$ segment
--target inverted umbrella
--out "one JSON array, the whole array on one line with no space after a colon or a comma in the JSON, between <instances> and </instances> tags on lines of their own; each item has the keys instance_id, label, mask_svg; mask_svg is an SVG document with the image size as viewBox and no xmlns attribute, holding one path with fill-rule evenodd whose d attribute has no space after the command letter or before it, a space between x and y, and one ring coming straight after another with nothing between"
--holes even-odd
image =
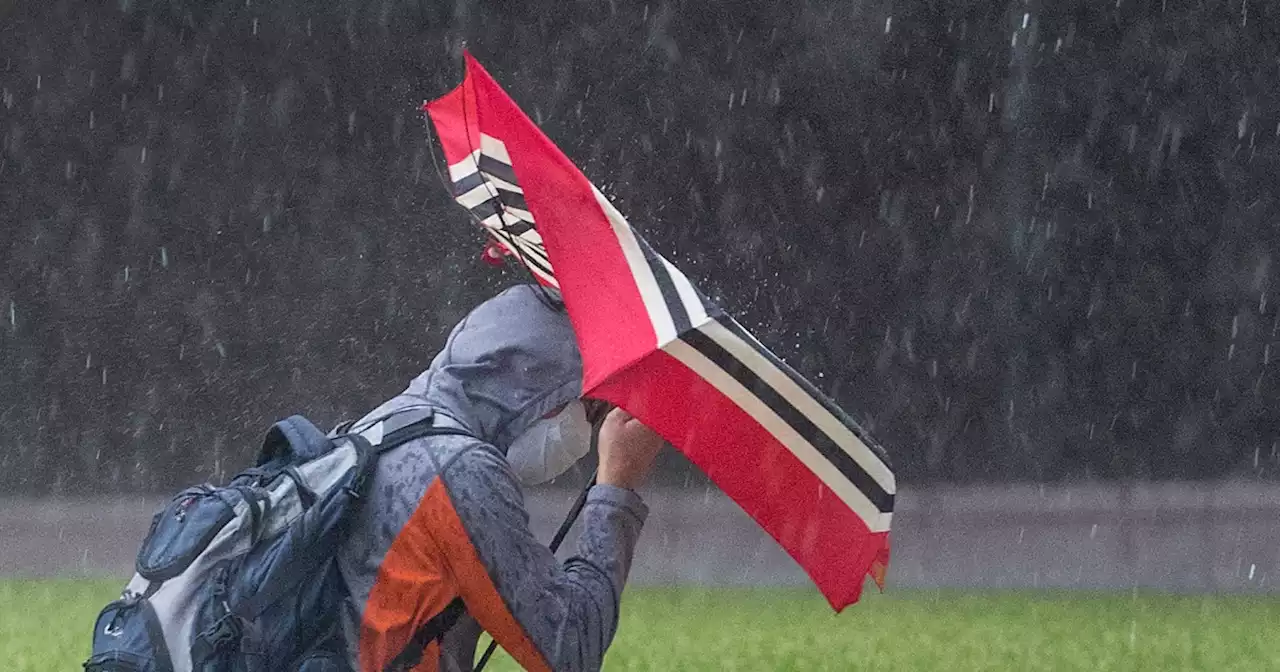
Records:
<instances>
[{"instance_id":1,"label":"inverted umbrella","mask_svg":"<svg viewBox=\"0 0 1280 672\"><path fill-rule=\"evenodd\" d=\"M468 52L464 54L466 73L460 86L424 106L440 138L455 199L472 213L492 238L486 257L513 255L543 284L560 290L583 357L583 395L612 402L640 419L693 462L796 560L837 612L858 600L868 574L883 590L896 481L883 450L846 413L694 287L687 277L640 238L623 216L527 116Z\"/></svg>"}]
</instances>

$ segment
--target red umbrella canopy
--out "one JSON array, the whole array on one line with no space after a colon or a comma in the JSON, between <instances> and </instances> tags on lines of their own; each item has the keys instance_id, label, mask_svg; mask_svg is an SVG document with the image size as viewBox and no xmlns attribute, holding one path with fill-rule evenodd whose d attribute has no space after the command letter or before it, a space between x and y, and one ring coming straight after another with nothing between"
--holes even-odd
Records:
<instances>
[{"instance_id":1,"label":"red umbrella canopy","mask_svg":"<svg viewBox=\"0 0 1280 672\"><path fill-rule=\"evenodd\" d=\"M630 226L626 219L467 53L465 79L456 89L424 106L441 140L454 196L493 237L486 259L498 252L518 258L543 285L560 288L584 360L584 396L607 400L627 410L680 450L765 530L801 565L837 612L858 600L868 574L883 588L896 481L883 450L848 415L697 290L681 271L653 250Z\"/></svg>"}]
</instances>

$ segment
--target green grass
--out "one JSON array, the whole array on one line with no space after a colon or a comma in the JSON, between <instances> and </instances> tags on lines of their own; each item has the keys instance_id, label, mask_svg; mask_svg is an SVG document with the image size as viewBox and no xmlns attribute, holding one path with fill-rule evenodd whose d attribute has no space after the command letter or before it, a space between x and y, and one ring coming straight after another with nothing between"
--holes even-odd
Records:
<instances>
[{"instance_id":1,"label":"green grass","mask_svg":"<svg viewBox=\"0 0 1280 672\"><path fill-rule=\"evenodd\" d=\"M1138 594L892 591L884 596L872 593L837 617L812 590L627 590L621 627L606 661L605 670L883 670L967 672L973 670L1215 670L1280 670L1280 598L1173 596ZM121 582L74 580L36 581L0 580L0 668L22 672L76 670L87 654L89 629L98 609L117 594ZM512 661L499 651L488 669L513 670Z\"/></svg>"}]
</instances>

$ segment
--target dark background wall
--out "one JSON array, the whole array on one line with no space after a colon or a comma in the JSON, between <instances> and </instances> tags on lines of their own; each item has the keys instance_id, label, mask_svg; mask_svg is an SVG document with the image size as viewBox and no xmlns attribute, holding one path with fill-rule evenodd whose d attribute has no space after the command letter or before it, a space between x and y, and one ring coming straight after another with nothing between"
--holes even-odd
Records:
<instances>
[{"instance_id":1,"label":"dark background wall","mask_svg":"<svg viewBox=\"0 0 1280 672\"><path fill-rule=\"evenodd\" d=\"M458 83L463 40L517 101L656 246L775 350L862 420L888 449L903 482L1272 476L1278 471L1276 255L1280 9L1261 2L1029 1L586 2L300 2L160 0L0 2L0 492L128 491L225 476L244 465L270 421L299 410L327 425L363 412L399 389L427 363L450 326L473 305L513 280L477 262L480 238L436 179L419 106ZM678 483L689 470L673 457L665 476Z\"/></svg>"}]
</instances>

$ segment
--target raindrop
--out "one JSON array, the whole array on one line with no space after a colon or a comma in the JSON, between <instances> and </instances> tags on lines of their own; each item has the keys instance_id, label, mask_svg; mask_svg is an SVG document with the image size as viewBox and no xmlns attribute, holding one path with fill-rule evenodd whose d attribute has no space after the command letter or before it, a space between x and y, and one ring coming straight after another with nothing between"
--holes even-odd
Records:
<instances>
[{"instance_id":1,"label":"raindrop","mask_svg":"<svg viewBox=\"0 0 1280 672\"><path fill-rule=\"evenodd\" d=\"M90 369L91 367L91 353L87 353L86 356L85 369L86 371Z\"/></svg>"},{"instance_id":2,"label":"raindrop","mask_svg":"<svg viewBox=\"0 0 1280 672\"><path fill-rule=\"evenodd\" d=\"M1255 576L1256 568L1256 563L1251 563L1251 564L1248 576L1248 580L1253 580Z\"/></svg>"},{"instance_id":3,"label":"raindrop","mask_svg":"<svg viewBox=\"0 0 1280 672\"><path fill-rule=\"evenodd\" d=\"M92 130L95 128L95 113L92 111L90 111L89 116L89 129Z\"/></svg>"},{"instance_id":4,"label":"raindrop","mask_svg":"<svg viewBox=\"0 0 1280 672\"><path fill-rule=\"evenodd\" d=\"M1025 527L1020 527L1019 530L1017 542L1020 546L1023 542L1025 530Z\"/></svg>"},{"instance_id":5,"label":"raindrop","mask_svg":"<svg viewBox=\"0 0 1280 672\"><path fill-rule=\"evenodd\" d=\"M258 35L259 25L259 19L255 17L253 20L252 29L252 33L254 36Z\"/></svg>"},{"instance_id":6,"label":"raindrop","mask_svg":"<svg viewBox=\"0 0 1280 672\"><path fill-rule=\"evenodd\" d=\"M1260 450L1260 446L1255 446L1255 452L1253 460L1253 466L1255 469L1259 466Z\"/></svg>"},{"instance_id":7,"label":"raindrop","mask_svg":"<svg viewBox=\"0 0 1280 672\"><path fill-rule=\"evenodd\" d=\"M107 367L104 366L101 371L101 383L105 386L107 382Z\"/></svg>"},{"instance_id":8,"label":"raindrop","mask_svg":"<svg viewBox=\"0 0 1280 672\"><path fill-rule=\"evenodd\" d=\"M891 31L892 20L892 16L887 16L885 24L884 33L887 34Z\"/></svg>"},{"instance_id":9,"label":"raindrop","mask_svg":"<svg viewBox=\"0 0 1280 672\"><path fill-rule=\"evenodd\" d=\"M1092 525L1090 533L1090 539L1095 539L1098 528L1098 526L1096 523Z\"/></svg>"},{"instance_id":10,"label":"raindrop","mask_svg":"<svg viewBox=\"0 0 1280 672\"><path fill-rule=\"evenodd\" d=\"M968 206L966 218L966 226L970 224L972 218L974 206L974 185L971 184L968 191Z\"/></svg>"},{"instance_id":11,"label":"raindrop","mask_svg":"<svg viewBox=\"0 0 1280 672\"><path fill-rule=\"evenodd\" d=\"M164 87L161 83L158 87L158 100L163 102L164 96Z\"/></svg>"},{"instance_id":12,"label":"raindrop","mask_svg":"<svg viewBox=\"0 0 1280 672\"><path fill-rule=\"evenodd\" d=\"M221 341L217 341L215 347L221 358L226 358L226 351L225 347Z\"/></svg>"},{"instance_id":13,"label":"raindrop","mask_svg":"<svg viewBox=\"0 0 1280 672\"><path fill-rule=\"evenodd\" d=\"M130 270L131 270L129 266L126 266L124 270L124 279L126 283L128 283L130 279Z\"/></svg>"},{"instance_id":14,"label":"raindrop","mask_svg":"<svg viewBox=\"0 0 1280 672\"><path fill-rule=\"evenodd\" d=\"M147 160L147 148L144 146L141 151L141 160L140 158L141 163L145 164Z\"/></svg>"},{"instance_id":15,"label":"raindrop","mask_svg":"<svg viewBox=\"0 0 1280 672\"><path fill-rule=\"evenodd\" d=\"M1238 333L1238 328L1239 314L1233 317L1231 336L1233 340L1237 337Z\"/></svg>"},{"instance_id":16,"label":"raindrop","mask_svg":"<svg viewBox=\"0 0 1280 672\"><path fill-rule=\"evenodd\" d=\"M9 317L11 325L11 331L16 332L16 305L14 301L10 299L9 312Z\"/></svg>"},{"instance_id":17,"label":"raindrop","mask_svg":"<svg viewBox=\"0 0 1280 672\"><path fill-rule=\"evenodd\" d=\"M1029 13L1024 13L1022 24L1022 29L1028 28L1029 20Z\"/></svg>"},{"instance_id":18,"label":"raindrop","mask_svg":"<svg viewBox=\"0 0 1280 672\"><path fill-rule=\"evenodd\" d=\"M41 75L37 75L36 89L38 92L41 88L42 84L42 79Z\"/></svg>"},{"instance_id":19,"label":"raindrop","mask_svg":"<svg viewBox=\"0 0 1280 672\"><path fill-rule=\"evenodd\" d=\"M162 246L160 249L161 261L163 268L168 268L169 259L166 247Z\"/></svg>"}]
</instances>

